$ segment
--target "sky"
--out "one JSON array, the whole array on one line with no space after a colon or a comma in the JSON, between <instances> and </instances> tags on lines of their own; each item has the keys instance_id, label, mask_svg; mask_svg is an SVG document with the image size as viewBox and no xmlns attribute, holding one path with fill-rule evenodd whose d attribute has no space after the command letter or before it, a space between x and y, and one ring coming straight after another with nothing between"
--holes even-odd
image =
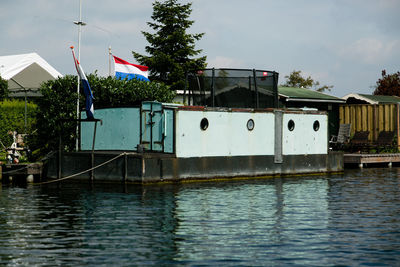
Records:
<instances>
[{"instance_id":1,"label":"sky","mask_svg":"<svg viewBox=\"0 0 400 267\"><path fill-rule=\"evenodd\" d=\"M278 1L262 0L193 0L190 19L195 21L188 33L205 33L202 39L196 43L196 48L203 50L200 56L206 55L208 67L223 68L243 68L275 71L279 73L279 84L284 84L285 76L296 70L300 70L303 76L310 76L322 85L334 85L329 94L340 97L350 93L372 94L383 68L390 74L400 70L400 0L282 0ZM71 45L78 47L78 27L72 21L79 21L79 0L1 0L0 11L0 56L36 52L62 74L76 74L70 48ZM87 25L82 28L80 52L81 65L86 73L96 72L101 76L108 76L109 64L108 50L110 46L113 54L132 63L136 63L131 52L135 51L144 54L147 42L141 31L154 32L146 23L151 21L153 0L124 0L116 4L115 0L82 0L82 19ZM181 0L182 4L190 1Z\"/></svg>"}]
</instances>

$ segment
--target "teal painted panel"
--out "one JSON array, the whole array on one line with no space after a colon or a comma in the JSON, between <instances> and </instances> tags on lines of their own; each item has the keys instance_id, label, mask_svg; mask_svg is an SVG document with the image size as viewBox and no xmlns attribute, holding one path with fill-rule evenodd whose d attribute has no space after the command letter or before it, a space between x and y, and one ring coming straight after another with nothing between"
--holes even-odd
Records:
<instances>
[{"instance_id":1,"label":"teal painted panel","mask_svg":"<svg viewBox=\"0 0 400 267\"><path fill-rule=\"evenodd\" d=\"M164 152L167 153L173 153L174 151L174 113L173 109L170 109L164 108L163 123L164 143Z\"/></svg>"},{"instance_id":2,"label":"teal painted panel","mask_svg":"<svg viewBox=\"0 0 400 267\"><path fill-rule=\"evenodd\" d=\"M95 145L95 150L137 150L137 146L140 142L140 108L111 108L107 109L103 109L95 110L95 118L102 120L102 123L98 122L97 125ZM81 150L91 150L92 146L94 129L95 122L81 122ZM82 118L86 118L85 112L82 112Z\"/></svg>"}]
</instances>

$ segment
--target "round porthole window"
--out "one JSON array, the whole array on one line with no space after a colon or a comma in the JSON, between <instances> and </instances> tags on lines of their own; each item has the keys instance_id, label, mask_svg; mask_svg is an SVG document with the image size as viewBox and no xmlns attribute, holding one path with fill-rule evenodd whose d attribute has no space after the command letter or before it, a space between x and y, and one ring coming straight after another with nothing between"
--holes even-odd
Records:
<instances>
[{"instance_id":1,"label":"round porthole window","mask_svg":"<svg viewBox=\"0 0 400 267\"><path fill-rule=\"evenodd\" d=\"M207 118L203 118L200 123L200 127L202 131L203 129L203 131L207 129L209 125L208 119Z\"/></svg>"},{"instance_id":2,"label":"round porthole window","mask_svg":"<svg viewBox=\"0 0 400 267\"><path fill-rule=\"evenodd\" d=\"M253 120L251 119L250 118L247 122L247 128L250 132L251 131L253 130L255 125Z\"/></svg>"},{"instance_id":3,"label":"round porthole window","mask_svg":"<svg viewBox=\"0 0 400 267\"><path fill-rule=\"evenodd\" d=\"M314 121L313 127L314 131L318 131L320 127L320 124L318 120Z\"/></svg>"},{"instance_id":4,"label":"round porthole window","mask_svg":"<svg viewBox=\"0 0 400 267\"><path fill-rule=\"evenodd\" d=\"M293 131L295 127L295 124L293 120L289 120L288 125L288 127L289 131Z\"/></svg>"}]
</instances>

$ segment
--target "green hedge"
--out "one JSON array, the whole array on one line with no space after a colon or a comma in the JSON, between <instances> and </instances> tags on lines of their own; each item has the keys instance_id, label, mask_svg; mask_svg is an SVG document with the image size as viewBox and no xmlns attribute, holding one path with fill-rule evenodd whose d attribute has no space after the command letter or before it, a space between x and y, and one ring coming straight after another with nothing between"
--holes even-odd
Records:
<instances>
[{"instance_id":1,"label":"green hedge","mask_svg":"<svg viewBox=\"0 0 400 267\"><path fill-rule=\"evenodd\" d=\"M7 133L10 131L17 131L18 133L30 133L34 130L34 126L36 123L36 119L37 105L29 102L27 104L27 128L25 132L25 100L14 99L12 100L5 100L0 103L0 139L3 144L7 147L11 145L13 141L12 136Z\"/></svg>"},{"instance_id":2,"label":"green hedge","mask_svg":"<svg viewBox=\"0 0 400 267\"><path fill-rule=\"evenodd\" d=\"M89 74L88 79L89 83L93 91L94 99L94 108L116 107L137 105L142 101L150 100L149 101L155 100L161 102L170 102L175 98L175 93L172 91L164 84L155 82L148 82L136 80L131 80L129 81L116 79L113 77L99 77L95 74ZM84 105L84 97L82 97L82 105Z\"/></svg>"}]
</instances>

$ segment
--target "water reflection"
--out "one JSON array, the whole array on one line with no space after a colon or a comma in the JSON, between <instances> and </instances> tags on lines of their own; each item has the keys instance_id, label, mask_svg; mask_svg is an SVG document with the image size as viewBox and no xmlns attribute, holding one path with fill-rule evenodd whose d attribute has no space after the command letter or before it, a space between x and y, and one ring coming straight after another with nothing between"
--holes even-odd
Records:
<instances>
[{"instance_id":1,"label":"water reflection","mask_svg":"<svg viewBox=\"0 0 400 267\"><path fill-rule=\"evenodd\" d=\"M330 262L337 265L346 264L346 258L352 257L357 258L358 264L375 265L380 265L385 262L397 265L400 251L400 169L365 169L361 170L355 170L347 172L344 180L335 179L330 182L329 199L329 204L330 216L329 221L330 243L333 244L327 252L331 258L336 258ZM346 255L346 257L341 258L342 255Z\"/></svg>"},{"instance_id":2,"label":"water reflection","mask_svg":"<svg viewBox=\"0 0 400 267\"><path fill-rule=\"evenodd\" d=\"M302 252L286 248L295 246L312 248L317 234L318 242L327 243L329 236L319 231L326 228L328 216L327 205L327 180L291 180L275 179L269 182L227 185L223 188L219 187L202 188L198 190L186 190L180 193L177 199L177 215L180 222L176 232L180 238L178 260L191 259L200 260L217 258L219 262L227 260L243 265L249 258L254 263L264 265L267 258L280 261L302 259ZM308 257L308 263L313 260Z\"/></svg>"},{"instance_id":3,"label":"water reflection","mask_svg":"<svg viewBox=\"0 0 400 267\"><path fill-rule=\"evenodd\" d=\"M384 263L392 265L400 259L400 197L400 169L365 169L347 172L343 175L290 178L219 183L203 183L178 185L137 186L68 184L21 188L17 187L2 187L0 197L0 265L44 265L48 264L67 265L164 265L169 264L202 265L351 265Z\"/></svg>"}]
</instances>

